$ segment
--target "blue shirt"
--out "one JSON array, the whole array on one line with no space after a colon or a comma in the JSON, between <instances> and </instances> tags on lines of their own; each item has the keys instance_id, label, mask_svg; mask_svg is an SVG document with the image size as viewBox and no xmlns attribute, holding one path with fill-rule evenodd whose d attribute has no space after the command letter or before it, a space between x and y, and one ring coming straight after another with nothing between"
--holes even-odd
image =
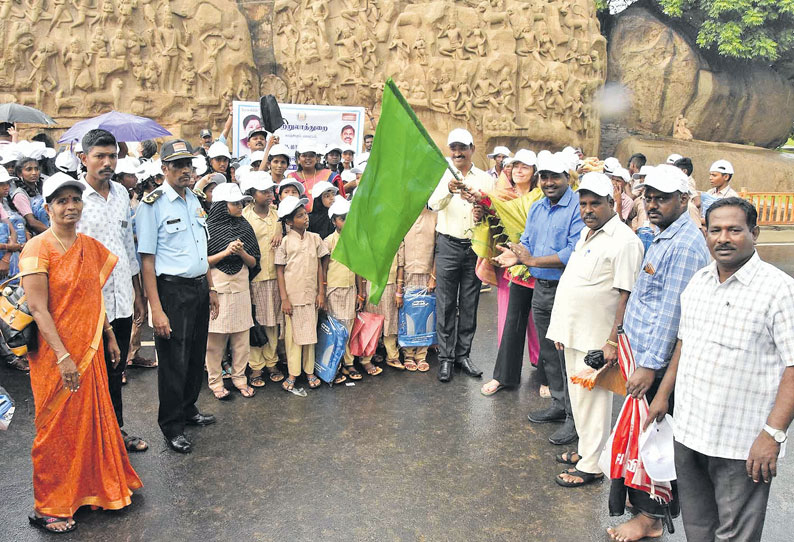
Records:
<instances>
[{"instance_id":1,"label":"blue shirt","mask_svg":"<svg viewBox=\"0 0 794 542\"><path fill-rule=\"evenodd\" d=\"M685 211L677 220L655 237L645 255L640 273L629 299L625 313L623 328L630 342L637 366L657 370L667 367L676 342L681 312L680 296L695 272L709 264L710 256L703 234Z\"/></svg>"},{"instance_id":2,"label":"blue shirt","mask_svg":"<svg viewBox=\"0 0 794 542\"><path fill-rule=\"evenodd\" d=\"M521 244L525 246L533 257L558 255L563 265L567 265L569 259L581 234L584 224L580 215L578 194L569 187L555 206L545 197L533 204L528 215L525 230L520 240ZM530 267L529 271L534 278L546 280L559 280L563 272L563 268L548 268Z\"/></svg>"},{"instance_id":3,"label":"blue shirt","mask_svg":"<svg viewBox=\"0 0 794 542\"><path fill-rule=\"evenodd\" d=\"M151 205L142 200L136 211L136 222L139 254L155 254L155 275L167 274L188 278L195 278L207 273L208 269L206 215L199 200L189 189L185 189L185 200L169 185L166 181L159 189L163 194Z\"/></svg>"}]
</instances>

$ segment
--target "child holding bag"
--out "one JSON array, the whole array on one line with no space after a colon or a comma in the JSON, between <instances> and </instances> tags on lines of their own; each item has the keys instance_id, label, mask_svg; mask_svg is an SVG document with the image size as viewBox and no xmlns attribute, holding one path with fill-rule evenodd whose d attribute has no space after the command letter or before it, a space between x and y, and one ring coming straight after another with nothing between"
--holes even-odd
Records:
<instances>
[{"instance_id":1,"label":"child holding bag","mask_svg":"<svg viewBox=\"0 0 794 542\"><path fill-rule=\"evenodd\" d=\"M386 350L386 364L396 369L404 371L405 367L400 360L400 355L397 343L398 323L398 309L402 307L404 288L404 243L401 244L390 268L387 284L378 305L366 304L366 311L384 316L384 321L382 334L384 346ZM373 356L363 356L360 361L366 371L371 374ZM367 283L367 296L370 292L370 285Z\"/></svg>"},{"instance_id":2,"label":"child holding bag","mask_svg":"<svg viewBox=\"0 0 794 542\"><path fill-rule=\"evenodd\" d=\"M275 262L282 310L285 318L285 344L289 375L282 383L283 390L292 391L302 371L306 373L309 388L320 387L320 380L314 375L316 332L319 309L325 310L325 292L326 280L322 260L329 255L328 249L319 235L307 231L309 219L306 209L307 199L287 195L278 206L278 217L290 228L276 251Z\"/></svg>"}]
</instances>

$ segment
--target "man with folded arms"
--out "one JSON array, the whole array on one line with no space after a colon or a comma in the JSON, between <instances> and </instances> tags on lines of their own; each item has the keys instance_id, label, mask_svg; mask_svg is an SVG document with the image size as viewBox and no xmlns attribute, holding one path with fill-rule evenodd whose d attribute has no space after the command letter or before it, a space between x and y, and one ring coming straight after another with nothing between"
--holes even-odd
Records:
<instances>
[{"instance_id":1,"label":"man with folded arms","mask_svg":"<svg viewBox=\"0 0 794 542\"><path fill-rule=\"evenodd\" d=\"M681 322L677 333L678 341L669 368L651 405L646 427L655 419L661 419L667 411L671 393L675 390L675 461L686 539L716 541L739 540L748 542L761 541L771 481L777 473L777 459L784 456L787 431L794 413L794 279L759 258L754 245L759 233L756 208L741 198L725 198L713 204L706 213L707 243L714 261L694 275L681 296Z\"/></svg>"},{"instance_id":2,"label":"man with folded arms","mask_svg":"<svg viewBox=\"0 0 794 542\"><path fill-rule=\"evenodd\" d=\"M569 377L586 369L585 356L592 350L602 350L605 363L613 366L617 361L617 342L618 326L622 325L627 302L642 264L644 247L641 241L614 210L613 182L603 173L592 172L584 175L578 190L580 214L585 226L561 277L554 303L547 335L564 354L566 370ZM569 384L569 393L573 416L579 437L578 452L570 451L556 456L557 462L575 466L556 477L555 482L564 487L577 487L602 479L603 474L597 462L610 434L613 397L610 391L597 385L590 391L578 384ZM583 310L583 299L587 308Z\"/></svg>"}]
</instances>

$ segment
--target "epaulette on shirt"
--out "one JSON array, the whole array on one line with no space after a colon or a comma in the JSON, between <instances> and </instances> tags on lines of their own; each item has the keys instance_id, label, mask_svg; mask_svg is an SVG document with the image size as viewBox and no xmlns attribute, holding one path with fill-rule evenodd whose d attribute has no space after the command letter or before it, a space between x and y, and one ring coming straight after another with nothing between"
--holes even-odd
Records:
<instances>
[{"instance_id":1,"label":"epaulette on shirt","mask_svg":"<svg viewBox=\"0 0 794 542\"><path fill-rule=\"evenodd\" d=\"M151 192L141 200L145 203L151 205L155 203L163 194L163 190L159 188Z\"/></svg>"}]
</instances>

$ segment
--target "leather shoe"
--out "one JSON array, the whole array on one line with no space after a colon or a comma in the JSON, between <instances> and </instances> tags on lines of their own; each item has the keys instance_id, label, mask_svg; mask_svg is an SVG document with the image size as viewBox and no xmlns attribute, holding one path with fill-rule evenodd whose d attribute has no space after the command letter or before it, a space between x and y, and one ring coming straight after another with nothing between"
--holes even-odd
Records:
<instances>
[{"instance_id":1,"label":"leather shoe","mask_svg":"<svg viewBox=\"0 0 794 542\"><path fill-rule=\"evenodd\" d=\"M483 373L469 358L462 358L457 364L461 367L463 372L469 376L477 378L481 377Z\"/></svg>"},{"instance_id":2,"label":"leather shoe","mask_svg":"<svg viewBox=\"0 0 794 542\"><path fill-rule=\"evenodd\" d=\"M549 437L549 442L554 445L565 445L574 442L578 437L573 418L567 418L562 426Z\"/></svg>"},{"instance_id":3,"label":"leather shoe","mask_svg":"<svg viewBox=\"0 0 794 542\"><path fill-rule=\"evenodd\" d=\"M191 453L192 449L191 442L186 438L184 434L179 435L170 439L166 437L166 442L169 448L176 452L180 453L185 454Z\"/></svg>"},{"instance_id":4,"label":"leather shoe","mask_svg":"<svg viewBox=\"0 0 794 542\"><path fill-rule=\"evenodd\" d=\"M217 421L213 414L206 414L198 413L193 416L186 419L185 422L187 425L200 426L205 426L213 424Z\"/></svg>"},{"instance_id":5,"label":"leather shoe","mask_svg":"<svg viewBox=\"0 0 794 542\"><path fill-rule=\"evenodd\" d=\"M452 375L453 363L448 361L442 361L440 365L438 373L438 380L442 382L448 382L452 379Z\"/></svg>"},{"instance_id":6,"label":"leather shoe","mask_svg":"<svg viewBox=\"0 0 794 542\"><path fill-rule=\"evenodd\" d=\"M566 420L566 415L565 410L554 407L550 407L543 410L531 412L527 415L528 420L533 423L547 423L562 422Z\"/></svg>"}]
</instances>

